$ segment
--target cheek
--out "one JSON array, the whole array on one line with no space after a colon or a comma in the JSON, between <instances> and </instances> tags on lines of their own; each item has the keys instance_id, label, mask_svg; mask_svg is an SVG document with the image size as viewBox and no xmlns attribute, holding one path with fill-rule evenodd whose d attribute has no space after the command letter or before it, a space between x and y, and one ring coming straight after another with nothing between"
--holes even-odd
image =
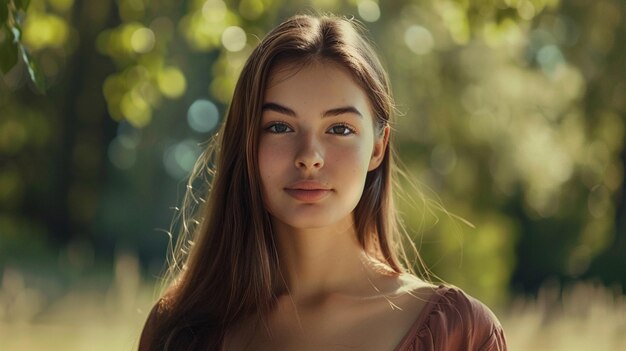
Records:
<instances>
[{"instance_id":1,"label":"cheek","mask_svg":"<svg viewBox=\"0 0 626 351\"><path fill-rule=\"evenodd\" d=\"M289 160L291 147L282 143L272 143L261 140L259 144L259 149L258 158L260 175L264 183L270 181L276 174L280 174L282 170L284 170L287 165L286 159Z\"/></svg>"},{"instance_id":2,"label":"cheek","mask_svg":"<svg viewBox=\"0 0 626 351\"><path fill-rule=\"evenodd\" d=\"M327 162L331 160L333 164L332 167L333 171L344 176L345 177L354 179L365 178L369 164L369 158L371 153L366 145L355 145L344 145L327 151ZM332 166L328 165L330 169Z\"/></svg>"},{"instance_id":3,"label":"cheek","mask_svg":"<svg viewBox=\"0 0 626 351\"><path fill-rule=\"evenodd\" d=\"M272 168L271 161L272 163L273 159L271 151L267 146L260 142L259 147L258 159L259 171L264 187L266 182L266 181L270 175L269 172Z\"/></svg>"},{"instance_id":4,"label":"cheek","mask_svg":"<svg viewBox=\"0 0 626 351\"><path fill-rule=\"evenodd\" d=\"M367 169L372 152L373 148L373 144L370 140L366 137L361 139L359 143L354 145L350 150L355 163L358 163L359 167Z\"/></svg>"}]
</instances>

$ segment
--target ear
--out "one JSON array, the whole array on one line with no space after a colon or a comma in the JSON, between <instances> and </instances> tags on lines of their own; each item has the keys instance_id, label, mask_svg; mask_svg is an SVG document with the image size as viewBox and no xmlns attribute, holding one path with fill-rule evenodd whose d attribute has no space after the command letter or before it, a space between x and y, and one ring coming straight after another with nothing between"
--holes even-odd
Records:
<instances>
[{"instance_id":1,"label":"ear","mask_svg":"<svg viewBox=\"0 0 626 351\"><path fill-rule=\"evenodd\" d=\"M383 130L382 135L378 137L376 137L372 154L368 168L368 172L374 170L382 163L388 143L390 131L389 125L386 125Z\"/></svg>"}]
</instances>

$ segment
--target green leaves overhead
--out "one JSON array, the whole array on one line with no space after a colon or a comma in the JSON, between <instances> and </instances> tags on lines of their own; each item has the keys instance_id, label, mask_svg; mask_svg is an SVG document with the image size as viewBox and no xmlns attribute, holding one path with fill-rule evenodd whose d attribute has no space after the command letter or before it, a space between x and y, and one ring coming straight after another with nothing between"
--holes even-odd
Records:
<instances>
[{"instance_id":1,"label":"green leaves overhead","mask_svg":"<svg viewBox=\"0 0 626 351\"><path fill-rule=\"evenodd\" d=\"M21 32L21 17L20 11L26 12L31 0L4 0L0 6L0 69L4 75L7 73L17 64L19 55L18 51L21 51L21 56L27 68L30 78L35 85L38 91L43 93L45 90L44 78L38 66L22 43Z\"/></svg>"},{"instance_id":2,"label":"green leaves overhead","mask_svg":"<svg viewBox=\"0 0 626 351\"><path fill-rule=\"evenodd\" d=\"M34 59L29 54L24 46L20 44L20 50L22 54L22 57L26 65L28 70L29 76L39 92L44 94L45 90L45 80L43 75L38 65Z\"/></svg>"}]
</instances>

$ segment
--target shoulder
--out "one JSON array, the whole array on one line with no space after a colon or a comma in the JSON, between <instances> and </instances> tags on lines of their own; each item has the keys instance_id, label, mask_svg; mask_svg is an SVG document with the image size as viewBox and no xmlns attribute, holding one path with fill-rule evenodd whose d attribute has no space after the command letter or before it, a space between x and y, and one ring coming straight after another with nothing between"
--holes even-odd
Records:
<instances>
[{"instance_id":1,"label":"shoulder","mask_svg":"<svg viewBox=\"0 0 626 351\"><path fill-rule=\"evenodd\" d=\"M454 350L506 350L506 344L503 329L497 317L485 304L456 287L441 284L435 291L428 304L423 308L423 322L415 332L415 343L420 345L419 349L429 350L433 349Z\"/></svg>"},{"instance_id":2,"label":"shoulder","mask_svg":"<svg viewBox=\"0 0 626 351\"><path fill-rule=\"evenodd\" d=\"M154 305L150 311L148 315L141 334L139 344L138 351L148 351L154 349L154 344L157 338L156 330L158 325L162 320L168 309L168 299L164 297L158 300Z\"/></svg>"},{"instance_id":3,"label":"shoulder","mask_svg":"<svg viewBox=\"0 0 626 351\"><path fill-rule=\"evenodd\" d=\"M438 310L451 322L456 322L462 330L473 333L474 336L482 336L486 337L496 330L502 328L498 319L492 311L483 303L477 299L469 295L459 288L451 286L444 286L436 291L441 296L437 304Z\"/></svg>"}]
</instances>

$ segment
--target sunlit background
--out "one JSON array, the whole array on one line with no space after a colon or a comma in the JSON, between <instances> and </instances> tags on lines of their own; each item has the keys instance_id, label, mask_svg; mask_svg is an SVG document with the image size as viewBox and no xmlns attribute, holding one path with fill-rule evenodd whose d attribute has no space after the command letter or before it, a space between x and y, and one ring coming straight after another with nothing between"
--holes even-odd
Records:
<instances>
[{"instance_id":1,"label":"sunlit background","mask_svg":"<svg viewBox=\"0 0 626 351\"><path fill-rule=\"evenodd\" d=\"M335 12L364 22L390 74L398 109L394 140L410 177L430 199L438 201L455 217L424 203L414 189L407 186L399 203L406 226L427 265L440 277L487 303L501 319L512 350L626 350L626 191L624 187L626 100L626 2L619 0L441 0L347 1L213 0L169 1L131 0L31 0L26 11L18 10L27 0L1 0L0 63L19 55L18 64L0 75L0 350L134 350L147 312L157 296L155 286L165 261L172 221L185 189L185 180L203 146L222 121L239 72L247 56L268 30L295 12ZM12 51L11 28L21 25L20 43L30 56Z\"/></svg>"}]
</instances>

